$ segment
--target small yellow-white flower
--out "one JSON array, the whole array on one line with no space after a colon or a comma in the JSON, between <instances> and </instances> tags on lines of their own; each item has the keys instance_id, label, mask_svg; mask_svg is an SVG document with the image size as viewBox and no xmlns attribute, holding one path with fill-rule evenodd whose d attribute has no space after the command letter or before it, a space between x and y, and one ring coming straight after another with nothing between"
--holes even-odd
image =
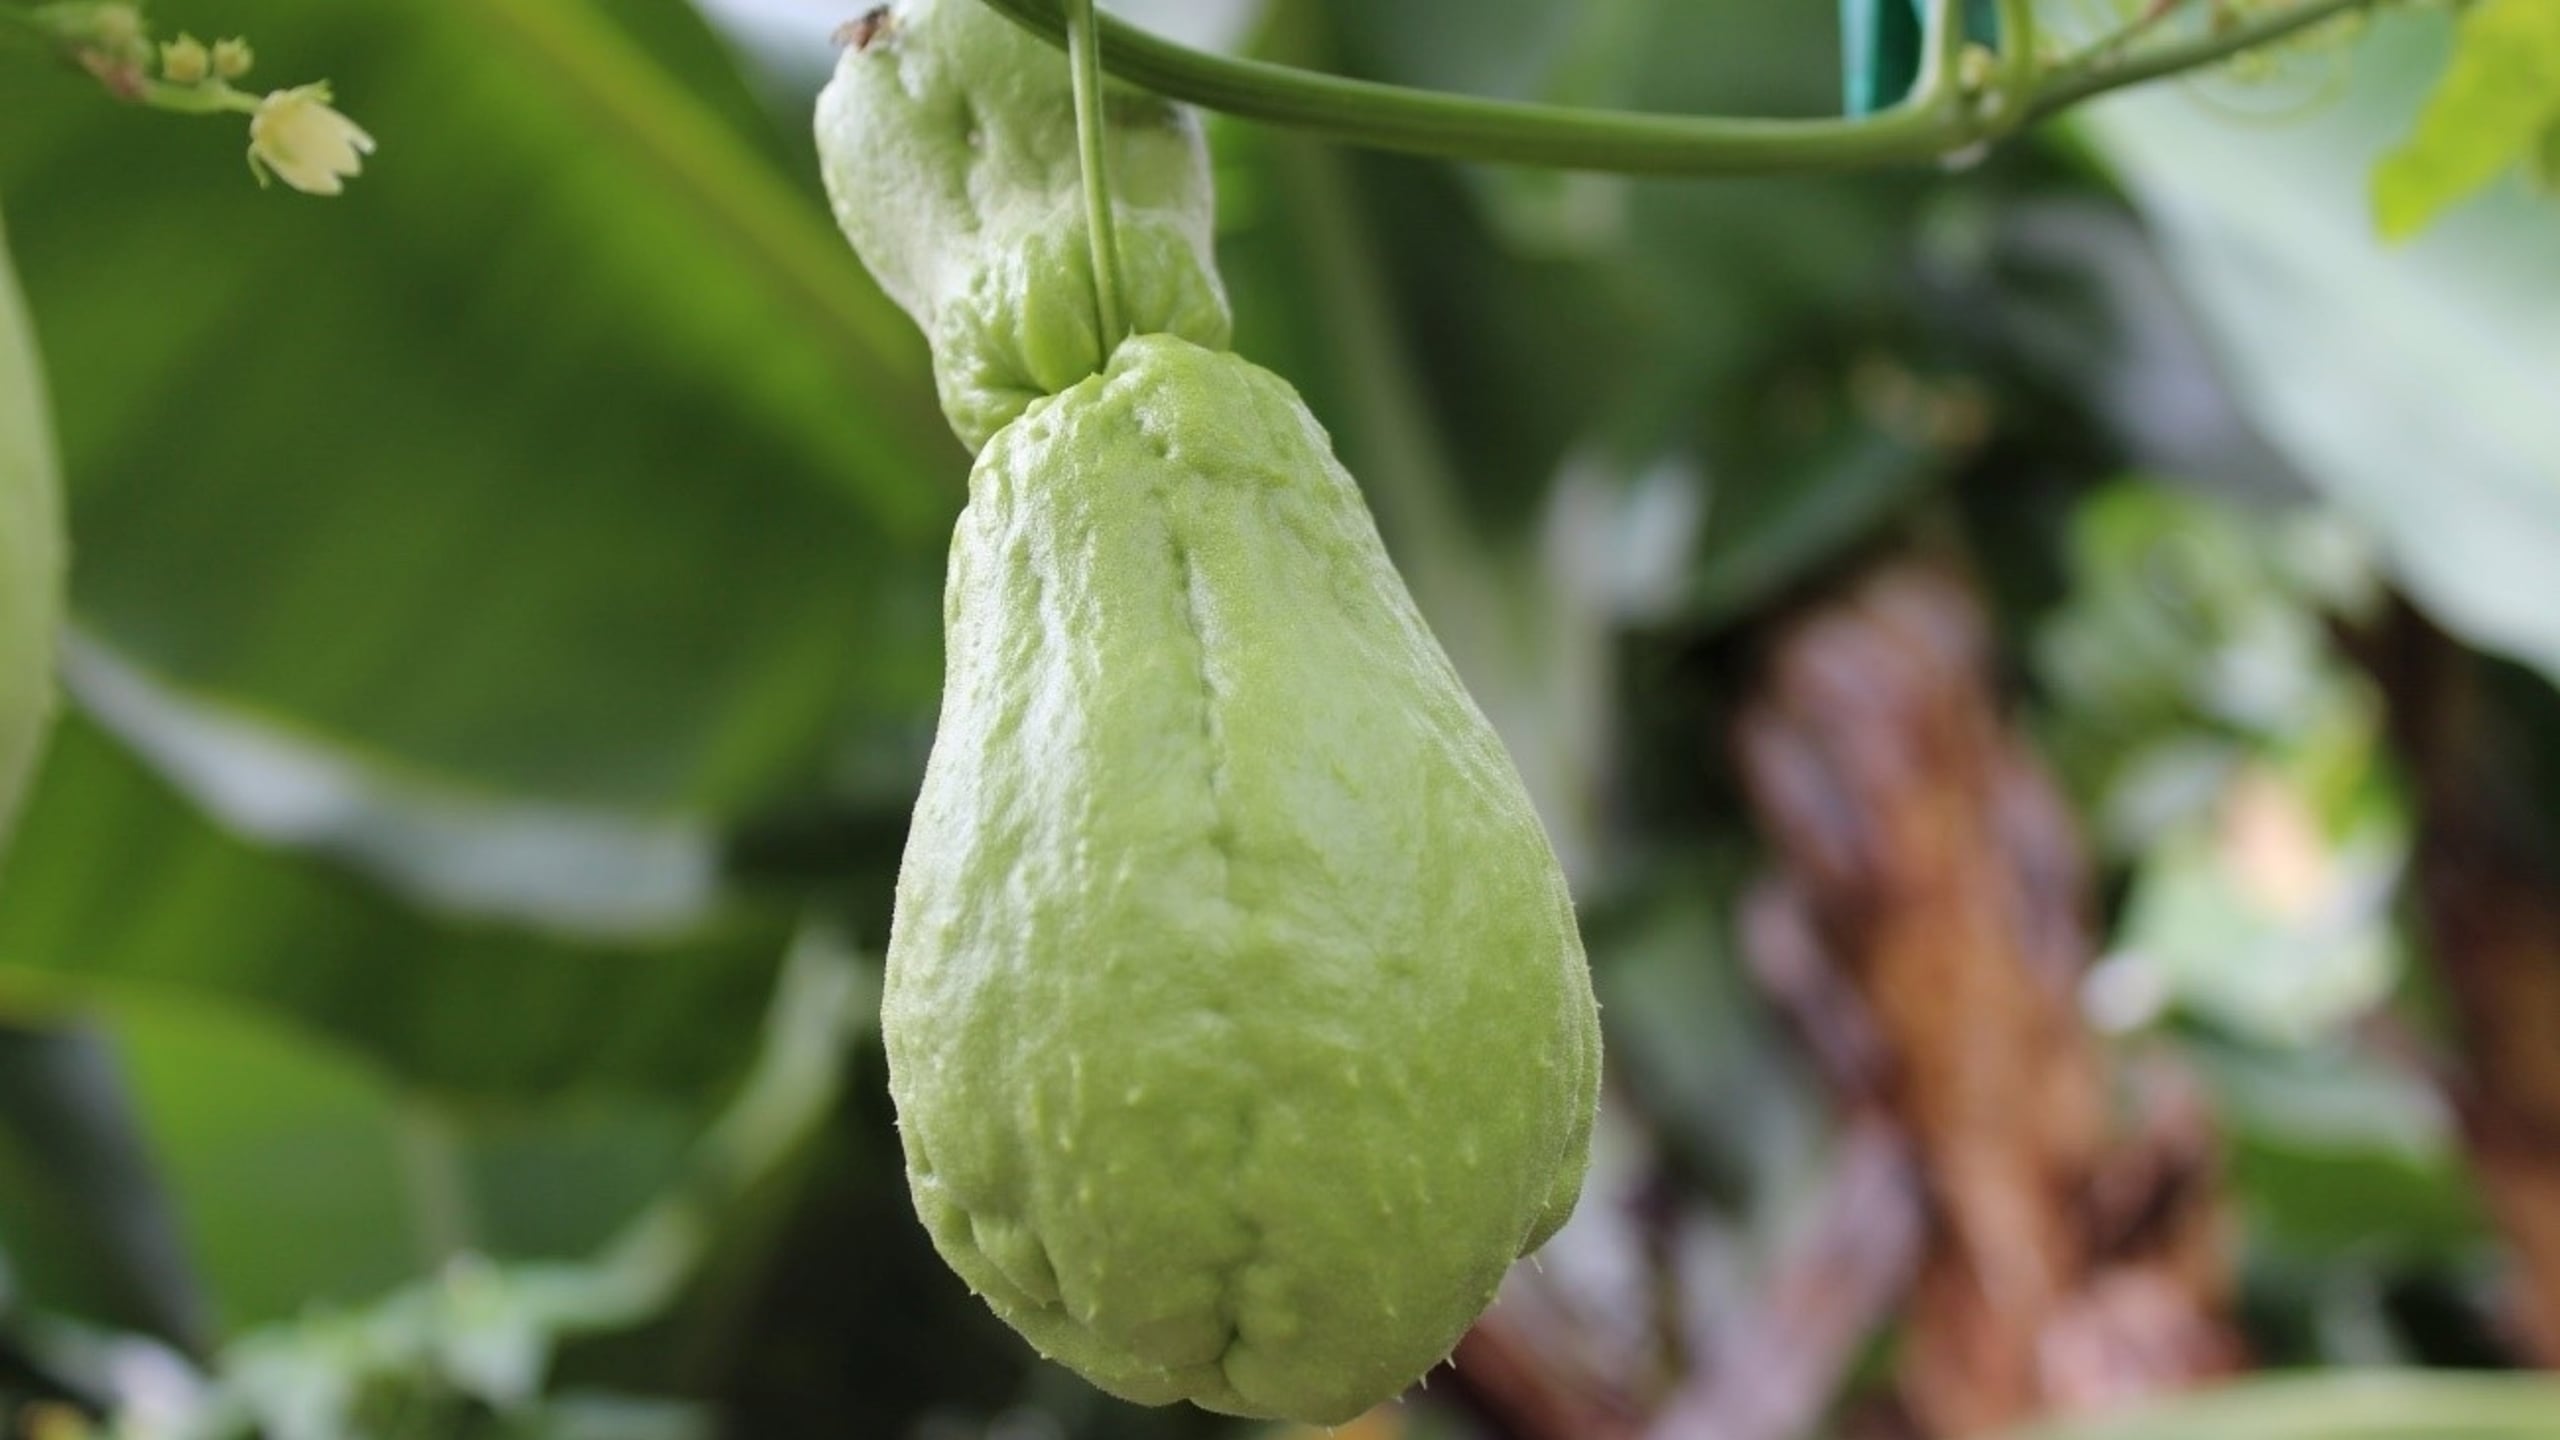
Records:
<instances>
[{"instance_id":1,"label":"small yellow-white flower","mask_svg":"<svg viewBox=\"0 0 2560 1440\"><path fill-rule=\"evenodd\" d=\"M182 86L198 86L212 74L212 56L206 46L191 35L182 33L178 40L160 45L161 78L170 84Z\"/></svg>"},{"instance_id":2,"label":"small yellow-white flower","mask_svg":"<svg viewBox=\"0 0 2560 1440\"><path fill-rule=\"evenodd\" d=\"M210 59L214 74L225 80L235 80L243 77L254 64L254 52L245 38L231 37L217 40L211 48Z\"/></svg>"},{"instance_id":3,"label":"small yellow-white flower","mask_svg":"<svg viewBox=\"0 0 2560 1440\"><path fill-rule=\"evenodd\" d=\"M331 91L325 82L272 92L261 101L250 120L249 162L263 184L271 173L299 191L317 195L341 194L345 178L360 173L363 156L373 152L376 144L370 135L330 105Z\"/></svg>"}]
</instances>

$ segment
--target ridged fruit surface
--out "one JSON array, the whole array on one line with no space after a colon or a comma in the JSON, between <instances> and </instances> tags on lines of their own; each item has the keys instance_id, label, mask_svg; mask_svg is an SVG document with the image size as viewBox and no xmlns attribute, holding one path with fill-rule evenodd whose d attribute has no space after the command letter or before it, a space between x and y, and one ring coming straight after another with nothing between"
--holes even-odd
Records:
<instances>
[{"instance_id":1,"label":"ridged fruit surface","mask_svg":"<svg viewBox=\"0 0 2560 1440\"><path fill-rule=\"evenodd\" d=\"M1127 1398L1324 1423L1355 1417L1441 1359L1493 1297L1507 1266L1561 1225L1579 1193L1596 1099L1599 1033L1570 897L1513 766L1416 611L1353 484L1292 389L1250 363L1167 336L1124 344L1105 372L1035 406L984 451L952 551L945 708L901 875L884 1013L891 1076L918 1208L945 1258L1037 1347Z\"/></svg>"}]
</instances>

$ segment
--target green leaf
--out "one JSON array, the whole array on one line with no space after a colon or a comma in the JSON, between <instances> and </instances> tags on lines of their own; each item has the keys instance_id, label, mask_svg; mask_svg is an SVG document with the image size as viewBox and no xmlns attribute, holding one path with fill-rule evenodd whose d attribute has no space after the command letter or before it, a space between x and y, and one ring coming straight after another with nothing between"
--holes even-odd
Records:
<instances>
[{"instance_id":1,"label":"green leaf","mask_svg":"<svg viewBox=\"0 0 2560 1440\"><path fill-rule=\"evenodd\" d=\"M178 1216L186 1253L201 1269L223 1331L287 1319L315 1305L364 1301L464 1251L545 1259L578 1256L608 1240L677 1175L700 1108L670 1101L593 1099L545 1106L450 1109L353 1054L269 1013L170 987L122 984L95 993L92 1013L123 1067L123 1083ZM77 1300L30 1271L31 1299L49 1309ZM0 974L0 995L23 1007L14 976ZM536 1155L549 1175L540 1193L527 1189Z\"/></svg>"},{"instance_id":2,"label":"green leaf","mask_svg":"<svg viewBox=\"0 0 2560 1440\"><path fill-rule=\"evenodd\" d=\"M485 923L445 926L322 860L271 853L216 829L127 753L84 722L65 726L7 868L0 871L0 978L45 994L79 996L110 982L146 980L234 998L288 1016L411 1081L447 1093L502 1096L546 1093L570 1085L690 1095L732 1073L745 1056L792 917L762 906L720 913L700 930L673 938L600 947Z\"/></svg>"},{"instance_id":3,"label":"green leaf","mask_svg":"<svg viewBox=\"0 0 2560 1440\"><path fill-rule=\"evenodd\" d=\"M153 1148L179 1204L189 1249L203 1268L225 1328L292 1313L315 1300L355 1298L396 1282L432 1258L401 1143L402 1101L383 1074L251 1010L172 993L129 992L109 1008L106 1022L123 1057Z\"/></svg>"},{"instance_id":4,"label":"green leaf","mask_svg":"<svg viewBox=\"0 0 2560 1440\"><path fill-rule=\"evenodd\" d=\"M2462 17L2456 51L2445 78L2421 115L2414 133L2376 167L2373 179L2374 208L2380 231L2390 239L2406 239L2538 149L2545 131L2560 123L2560 0L2478 0Z\"/></svg>"},{"instance_id":5,"label":"green leaf","mask_svg":"<svg viewBox=\"0 0 2560 1440\"><path fill-rule=\"evenodd\" d=\"M2180 827L2151 848L2134 875L2117 941L2178 1005L2265 1045L2301 1045L2328 1038L2381 1004L2404 969L2390 915L2404 844L2391 827L2375 825L2339 838L2321 834L2307 861L2321 866L2321 890L2297 912L2261 893L2267 883L2246 873L2229 807L2257 802L2239 797L2252 793L2295 793L2263 770L2245 784L2225 791L2218 814Z\"/></svg>"},{"instance_id":6,"label":"green leaf","mask_svg":"<svg viewBox=\"0 0 2560 1440\"><path fill-rule=\"evenodd\" d=\"M1774 601L1789 586L1853 550L1907 508L1951 468L1951 455L1852 416L1798 447L1779 463L1732 465L1721 470L1697 553L1686 612L1702 626L1729 624Z\"/></svg>"},{"instance_id":7,"label":"green leaf","mask_svg":"<svg viewBox=\"0 0 2560 1440\"><path fill-rule=\"evenodd\" d=\"M200 1263L226 1331L373 1299L419 1276L438 1277L356 1315L328 1316L250 1341L248 1350L304 1352L284 1378L326 1383L334 1354L341 1375L403 1359L414 1325L426 1324L433 1364L515 1374L561 1332L627 1328L658 1316L691 1282L706 1256L737 1241L735 1213L784 1180L840 1095L845 1058L877 1004L877 971L822 931L804 934L745 1039L756 1060L737 1081L678 1098L585 1095L535 1104L453 1104L272 1013L176 987L126 981L93 988L88 1007L105 1042L87 1054L121 1061L120 1090L175 1203L188 1253ZM0 1100L24 1095L24 1044L0 1036ZM0 970L0 1004L13 1014L40 1013L49 997ZM66 1304L58 1265L29 1270L30 1298L40 1307ZM0 1210L9 1238L47 1241L59 1232L20 1228L26 1198L13 1190ZM155 1192L124 1183L106 1187L117 1206L143 1206ZM253 1389L261 1383L247 1355L230 1354L224 1368ZM509 1361L509 1337L520 1332L537 1353ZM464 1255L505 1264L504 1276L477 1264L443 1268ZM79 1064L85 1086L102 1084L86 1057ZM56 1160L80 1158L58 1143L44 1148Z\"/></svg>"},{"instance_id":8,"label":"green leaf","mask_svg":"<svg viewBox=\"0 0 2560 1440\"><path fill-rule=\"evenodd\" d=\"M1586 920L1596 988L1612 1026L1613 1064L1628 1097L1735 1217L1774 1231L1785 1202L1815 1172L1827 1126L1816 1081L1747 970L1735 924L1741 866L1728 857L1702 856L1666 867L1678 880L1642 910Z\"/></svg>"},{"instance_id":9,"label":"green leaf","mask_svg":"<svg viewBox=\"0 0 2560 1440\"><path fill-rule=\"evenodd\" d=\"M530 1397L560 1335L629 1328L661 1316L716 1247L734 1242L737 1212L764 1187L782 1181L832 1110L857 1024L877 1007L876 971L821 934L801 943L772 997L756 1062L713 1120L700 1105L616 1099L510 1107L443 1105L302 1031L238 1007L148 986L119 986L99 1010L128 1066L133 1092L231 1328L289 1322L242 1337L221 1356L224 1386L281 1405L277 1389L338 1391L359 1381L403 1380L504 1404Z\"/></svg>"},{"instance_id":10,"label":"green leaf","mask_svg":"<svg viewBox=\"0 0 2560 1440\"><path fill-rule=\"evenodd\" d=\"M2451 1113L2427 1079L2391 1061L2340 1044L2280 1053L2198 1038L2184 1052L2211 1091L2218 1119L2229 1139L2232 1188L2257 1245L2334 1264L2459 1259L2477 1253L2495 1234L2472 1184Z\"/></svg>"},{"instance_id":11,"label":"green leaf","mask_svg":"<svg viewBox=\"0 0 2560 1440\"><path fill-rule=\"evenodd\" d=\"M2560 1431L2560 1383L2533 1378L2368 1371L2255 1380L2125 1417L2072 1422L2020 1432L2010 1440L2544 1440Z\"/></svg>"},{"instance_id":12,"label":"green leaf","mask_svg":"<svg viewBox=\"0 0 2560 1440\"><path fill-rule=\"evenodd\" d=\"M705 823L562 805L468 790L393 769L315 737L295 735L209 700L179 692L89 636L74 636L62 656L67 687L88 716L222 826L247 840L327 856L434 913L514 924L596 939L638 940L680 933L708 922L719 900L720 837Z\"/></svg>"},{"instance_id":13,"label":"green leaf","mask_svg":"<svg viewBox=\"0 0 2560 1440\"><path fill-rule=\"evenodd\" d=\"M2450 30L2441 16L2397 10L2381 14L2347 57L2337 98L2279 125L2240 125L2203 98L2155 89L2094 106L2084 124L2160 236L2165 258L2217 345L2233 395L2288 460L2377 540L2394 579L2445 629L2560 679L2560 607L2550 603L2560 558L2560 371L2560 287L2551 283L2551 257L2560 251L2560 210L2518 192L2490 194L2399 250L2373 236L2361 167L2404 129L2444 56Z\"/></svg>"},{"instance_id":14,"label":"green leaf","mask_svg":"<svg viewBox=\"0 0 2560 1440\"><path fill-rule=\"evenodd\" d=\"M0 1024L0 1237L21 1261L24 1288L90 1321L144 1331L183 1347L208 1340L205 1302L179 1245L176 1224L147 1153L132 1097L104 1035L89 1025L60 1026Z\"/></svg>"},{"instance_id":15,"label":"green leaf","mask_svg":"<svg viewBox=\"0 0 2560 1440\"><path fill-rule=\"evenodd\" d=\"M643 812L728 814L809 784L847 710L902 716L928 711L938 674L939 560L964 461L936 416L919 338L859 270L806 176L792 176L718 43L679 0L612 0L616 26L585 0L391 0L355 7L240 0L220 20L257 41L261 81L326 77L382 147L344 197L326 203L249 183L235 118L177 118L104 103L85 78L12 68L0 177L56 383L79 550L74 606L91 631L173 684L418 773L549 800Z\"/></svg>"}]
</instances>

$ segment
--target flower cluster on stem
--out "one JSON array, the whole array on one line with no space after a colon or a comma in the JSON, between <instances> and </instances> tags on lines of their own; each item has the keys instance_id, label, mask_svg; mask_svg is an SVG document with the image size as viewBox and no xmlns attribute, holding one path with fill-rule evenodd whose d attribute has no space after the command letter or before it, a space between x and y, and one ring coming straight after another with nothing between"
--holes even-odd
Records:
<instances>
[{"instance_id":1,"label":"flower cluster on stem","mask_svg":"<svg viewBox=\"0 0 2560 1440\"><path fill-rule=\"evenodd\" d=\"M275 179L304 194L339 195L375 148L373 137L334 107L330 85L320 82L259 93L234 85L254 67L255 53L244 38L220 38L209 44L183 32L174 40L155 44L140 5L132 0L58 0L24 9L0 1L0 27L28 31L97 81L115 99L182 114L235 114L249 117L248 164L262 186Z\"/></svg>"}]
</instances>

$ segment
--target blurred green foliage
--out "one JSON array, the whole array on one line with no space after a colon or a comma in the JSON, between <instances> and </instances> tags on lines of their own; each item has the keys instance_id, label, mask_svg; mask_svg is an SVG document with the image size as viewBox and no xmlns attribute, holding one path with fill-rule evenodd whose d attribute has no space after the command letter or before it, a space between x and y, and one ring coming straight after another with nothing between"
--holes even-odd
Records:
<instances>
[{"instance_id":1,"label":"blurred green foliage","mask_svg":"<svg viewBox=\"0 0 2560 1440\"><path fill-rule=\"evenodd\" d=\"M682 0L161 0L164 28L250 36L280 74L323 73L383 147L347 197L324 205L249 184L232 128L109 105L88 78L0 48L0 195L53 387L78 549L66 723L0 882L0 1413L121 1413L132 1435L691 1437L1173 1437L1236 1433L1208 1416L1121 1407L1035 1362L942 1271L908 1212L864 997L939 680L940 563L966 460L939 426L921 344L833 234L802 133L831 15L764 28L759 70ZM2406 134L2448 54L2449 20L2413 15L2289 59L2272 78L2129 97L1964 173L1677 183L1459 170L1213 125L1240 347L1301 385L1363 483L1424 607L1519 758L1580 887L1614 1053L1613 1124L1660 1162L1672 1203L1750 1270L1766 1259L1822 1161L1832 1119L1740 960L1735 897L1760 860L1720 752L1731 700L1770 619L1849 562L1912 536L1968 559L1994 594L2017 697L2098 839L2111 900L2091 1016L2198 1069L2228 1137L2251 1337L2269 1361L2342 1370L2063 1436L2560 1435L2547 1389L2354 1372L2354 1366L2513 1362L2495 1327L2501 1269L2444 1103L2376 1026L2416 1017L2397 862L2413 836L2373 695L2338 642L2388 581L2472 645L2560 675L2560 350L2552 209L2500 190L2395 249L2370 232L2366 167ZM1817 4L1274 0L1236 34L1275 59L1475 93L1652 109L1814 116L1841 109L1839 20ZM1422 1403L1403 1434L1475 1434L1459 1409Z\"/></svg>"},{"instance_id":2,"label":"blurred green foliage","mask_svg":"<svg viewBox=\"0 0 2560 1440\"><path fill-rule=\"evenodd\" d=\"M2377 224L2386 236L2405 239L2509 170L2530 166L2542 178L2542 157L2560 142L2560 7L2543 0L2483 0L2464 13L2452 64L2407 141L2385 158L2375 174L2373 193Z\"/></svg>"}]
</instances>

